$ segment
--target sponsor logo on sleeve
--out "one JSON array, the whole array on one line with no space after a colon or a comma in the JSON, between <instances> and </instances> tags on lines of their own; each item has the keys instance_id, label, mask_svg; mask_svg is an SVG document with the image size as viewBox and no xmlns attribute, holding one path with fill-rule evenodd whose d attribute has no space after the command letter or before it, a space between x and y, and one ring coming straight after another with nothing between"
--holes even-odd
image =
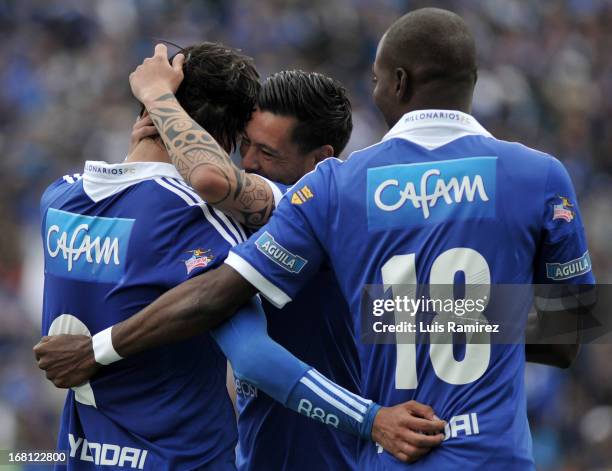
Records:
<instances>
[{"instance_id":1,"label":"sponsor logo on sleeve","mask_svg":"<svg viewBox=\"0 0 612 471\"><path fill-rule=\"evenodd\" d=\"M564 263L546 263L547 278L556 281L564 280L576 277L582 275L591 271L591 260L588 250L581 257Z\"/></svg>"},{"instance_id":2,"label":"sponsor logo on sleeve","mask_svg":"<svg viewBox=\"0 0 612 471\"><path fill-rule=\"evenodd\" d=\"M438 223L447 220L478 219L488 219L496 217L496 171L497 157L476 157L470 158L424 163L394 165L368 169L367 182L368 228L385 228L419 226Z\"/></svg>"},{"instance_id":3,"label":"sponsor logo on sleeve","mask_svg":"<svg viewBox=\"0 0 612 471\"><path fill-rule=\"evenodd\" d=\"M275 241L272 235L266 231L257 239L255 243L258 250L275 263L287 271L293 273L299 273L306 264L307 260L291 252Z\"/></svg>"},{"instance_id":4,"label":"sponsor logo on sleeve","mask_svg":"<svg viewBox=\"0 0 612 471\"><path fill-rule=\"evenodd\" d=\"M308 186L305 185L304 187L294 192L291 198L291 204L300 205L313 198L314 195Z\"/></svg>"},{"instance_id":5,"label":"sponsor logo on sleeve","mask_svg":"<svg viewBox=\"0 0 612 471\"><path fill-rule=\"evenodd\" d=\"M46 216L45 233L45 252L46 270L53 275L90 282L118 282L124 273L128 246L134 221L133 219L92 217L54 209L49 209Z\"/></svg>"},{"instance_id":6,"label":"sponsor logo on sleeve","mask_svg":"<svg viewBox=\"0 0 612 471\"><path fill-rule=\"evenodd\" d=\"M574 210L568 209L573 207L568 198L557 195L561 203L553 205L553 215L552 219L557 220L559 219L564 220L569 223L574 219L575 215Z\"/></svg>"},{"instance_id":7,"label":"sponsor logo on sleeve","mask_svg":"<svg viewBox=\"0 0 612 471\"><path fill-rule=\"evenodd\" d=\"M196 250L187 251L193 255L190 258L184 261L188 275L194 270L198 268L205 268L213 261L214 257L210 249L206 250L200 249L194 249Z\"/></svg>"}]
</instances>

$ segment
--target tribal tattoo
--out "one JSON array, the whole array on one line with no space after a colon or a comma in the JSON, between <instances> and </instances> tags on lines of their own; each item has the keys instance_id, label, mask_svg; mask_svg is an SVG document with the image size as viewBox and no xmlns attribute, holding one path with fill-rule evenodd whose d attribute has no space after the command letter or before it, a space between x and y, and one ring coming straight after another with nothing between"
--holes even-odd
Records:
<instances>
[{"instance_id":1,"label":"tribal tattoo","mask_svg":"<svg viewBox=\"0 0 612 471\"><path fill-rule=\"evenodd\" d=\"M227 153L208 132L199 125L186 113L173 94L169 93L159 97L147 107L149 114L159 133L174 165L185 180L193 186L192 178L197 168L199 176L203 170L218 178L222 184L216 185L214 189L205 189L199 192L206 201L220 210L229 214L249 228L256 229L264 225L268 220L274 208L274 197L269 184L262 178L239 169L232 161Z\"/></svg>"}]
</instances>

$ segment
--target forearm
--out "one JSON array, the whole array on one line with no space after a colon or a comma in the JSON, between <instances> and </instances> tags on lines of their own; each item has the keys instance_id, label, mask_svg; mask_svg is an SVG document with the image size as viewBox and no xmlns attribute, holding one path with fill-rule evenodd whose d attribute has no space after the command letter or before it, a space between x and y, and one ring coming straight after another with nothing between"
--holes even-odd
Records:
<instances>
[{"instance_id":1,"label":"forearm","mask_svg":"<svg viewBox=\"0 0 612 471\"><path fill-rule=\"evenodd\" d=\"M185 282L167 292L150 305L128 319L113 326L111 332L112 346L118 355L124 358L148 349L154 347L191 337L214 327L232 315L238 307L254 294L255 289L237 274L233 269L226 265L220 267Z\"/></svg>"},{"instance_id":2,"label":"forearm","mask_svg":"<svg viewBox=\"0 0 612 471\"><path fill-rule=\"evenodd\" d=\"M211 332L213 336L231 363L236 377L248 382L274 399L300 414L347 432L367 439L371 438L372 424L380 406L340 387L297 358L267 335L265 316L258 301L254 299L242 308L236 315Z\"/></svg>"},{"instance_id":3,"label":"forearm","mask_svg":"<svg viewBox=\"0 0 612 471\"><path fill-rule=\"evenodd\" d=\"M181 175L200 195L204 200L251 228L257 228L265 224L269 218L274 207L274 197L271 189L265 180L256 175L246 173L235 165L227 153L210 134L186 113L172 93L166 93L145 104L173 163Z\"/></svg>"}]
</instances>

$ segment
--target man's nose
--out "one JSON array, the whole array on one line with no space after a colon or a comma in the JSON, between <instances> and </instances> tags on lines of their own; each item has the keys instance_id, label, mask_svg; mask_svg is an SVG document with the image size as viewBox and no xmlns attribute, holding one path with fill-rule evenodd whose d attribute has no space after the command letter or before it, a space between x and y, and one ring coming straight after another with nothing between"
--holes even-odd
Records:
<instances>
[{"instance_id":1,"label":"man's nose","mask_svg":"<svg viewBox=\"0 0 612 471\"><path fill-rule=\"evenodd\" d=\"M241 164L243 169L248 172L257 172L260 168L257 152L254 146L249 146L246 151L241 154L242 158Z\"/></svg>"}]
</instances>

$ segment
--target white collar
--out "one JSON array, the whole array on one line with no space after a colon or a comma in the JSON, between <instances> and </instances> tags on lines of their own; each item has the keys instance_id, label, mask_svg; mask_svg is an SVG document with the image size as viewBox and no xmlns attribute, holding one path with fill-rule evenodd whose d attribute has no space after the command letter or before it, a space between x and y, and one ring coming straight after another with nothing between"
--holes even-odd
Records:
<instances>
[{"instance_id":1,"label":"white collar","mask_svg":"<svg viewBox=\"0 0 612 471\"><path fill-rule=\"evenodd\" d=\"M114 164L109 164L103 161L86 161L83 176L83 186L84 190L91 199L96 202L111 196L131 186L144 181L162 177L168 177L182 180L182 178L176 169L172 164L160 162L134 162Z\"/></svg>"},{"instance_id":2,"label":"white collar","mask_svg":"<svg viewBox=\"0 0 612 471\"><path fill-rule=\"evenodd\" d=\"M382 139L384 141L395 138L406 139L430 150L437 148L461 137L469 135L480 135L488 137L493 137L473 116L459 111L429 109L431 110L417 110L405 114Z\"/></svg>"}]
</instances>

